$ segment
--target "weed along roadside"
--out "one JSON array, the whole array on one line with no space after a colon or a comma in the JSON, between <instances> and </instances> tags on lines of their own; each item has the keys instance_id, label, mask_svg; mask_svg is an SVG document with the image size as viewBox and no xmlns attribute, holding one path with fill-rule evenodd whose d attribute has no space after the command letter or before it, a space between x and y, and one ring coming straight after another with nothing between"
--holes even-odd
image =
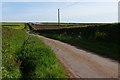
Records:
<instances>
[{"instance_id":1,"label":"weed along roadside","mask_svg":"<svg viewBox=\"0 0 120 80\"><path fill-rule=\"evenodd\" d=\"M25 80L27 79L28 80L32 79L33 80L36 78L66 78L67 76L67 74L63 67L64 66L61 66L52 49L50 48L40 40L41 39L35 36L29 35L25 32L28 30L22 29L24 28L23 25L25 23L19 23L20 26L14 28L13 26L7 26L3 27L2 36L3 36L2 39L3 40L2 45L3 49L2 50L2 78L5 79L13 78ZM14 26L14 23L13 24ZM22 27L21 26L22 24Z\"/></svg>"}]
</instances>

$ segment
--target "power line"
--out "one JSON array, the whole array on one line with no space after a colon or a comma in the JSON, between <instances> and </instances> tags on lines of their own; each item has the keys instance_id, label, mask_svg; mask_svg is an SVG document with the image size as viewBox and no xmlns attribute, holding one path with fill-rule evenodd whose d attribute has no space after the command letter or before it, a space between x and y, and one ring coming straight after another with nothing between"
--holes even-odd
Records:
<instances>
[{"instance_id":1,"label":"power line","mask_svg":"<svg viewBox=\"0 0 120 80\"><path fill-rule=\"evenodd\" d=\"M78 4L80 2L75 2L71 4L61 8L59 9L62 10L71 6Z\"/></svg>"},{"instance_id":2,"label":"power line","mask_svg":"<svg viewBox=\"0 0 120 80\"><path fill-rule=\"evenodd\" d=\"M71 4L61 8L58 8L58 24L60 28L60 21L61 23L60 16L60 10L62 10L71 6L78 4L80 2L75 2Z\"/></svg>"}]
</instances>

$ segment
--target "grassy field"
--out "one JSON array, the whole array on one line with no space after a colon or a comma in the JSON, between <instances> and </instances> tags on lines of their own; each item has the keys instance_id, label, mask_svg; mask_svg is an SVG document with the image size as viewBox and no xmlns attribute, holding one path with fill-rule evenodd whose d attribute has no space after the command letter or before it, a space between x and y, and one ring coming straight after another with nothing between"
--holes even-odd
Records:
<instances>
[{"instance_id":1,"label":"grassy field","mask_svg":"<svg viewBox=\"0 0 120 80\"><path fill-rule=\"evenodd\" d=\"M87 27L76 28L62 29L58 29L42 30L35 30L35 32L39 33L41 35L51 38L55 39L68 43L77 47L78 48L82 48L86 50L94 52L99 55L113 59L118 60L119 56L119 48L120 50L119 41L119 32L120 30L118 25L120 24L105 24L103 25L97 25L91 26L91 25Z\"/></svg>"},{"instance_id":2,"label":"grassy field","mask_svg":"<svg viewBox=\"0 0 120 80\"><path fill-rule=\"evenodd\" d=\"M64 70L63 66L60 65L54 53L47 45L42 42L40 38L30 35L29 35L25 32L28 31L22 28L24 28L24 24L22 23L17 24L19 23L14 24L12 23L8 25L21 25L16 27L12 26L6 26L2 28L2 77L3 79L7 78L7 79L9 78L26 80L34 80L36 78L64 78L68 76ZM8 23L3 23L3 25L6 25Z\"/></svg>"},{"instance_id":3,"label":"grassy field","mask_svg":"<svg viewBox=\"0 0 120 80\"><path fill-rule=\"evenodd\" d=\"M20 22L14 23L16 22L8 22L10 23L6 22L4 22L3 21L2 26L5 27L16 29L23 29L25 27L24 23Z\"/></svg>"}]
</instances>

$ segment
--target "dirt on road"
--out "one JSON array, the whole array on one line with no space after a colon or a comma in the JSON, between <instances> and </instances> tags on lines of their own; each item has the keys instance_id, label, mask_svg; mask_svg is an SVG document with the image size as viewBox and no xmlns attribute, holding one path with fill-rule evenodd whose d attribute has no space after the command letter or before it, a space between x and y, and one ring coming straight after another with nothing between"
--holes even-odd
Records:
<instances>
[{"instance_id":1,"label":"dirt on road","mask_svg":"<svg viewBox=\"0 0 120 80\"><path fill-rule=\"evenodd\" d=\"M41 36L37 35L42 38L44 42L52 48L55 52L57 57L60 61L70 73L73 76L71 77L80 78L118 78L118 62L116 62L112 60L105 58L102 57L94 54L91 52L86 51L81 49L77 49L76 47L70 45L57 40L51 39Z\"/></svg>"}]
</instances>

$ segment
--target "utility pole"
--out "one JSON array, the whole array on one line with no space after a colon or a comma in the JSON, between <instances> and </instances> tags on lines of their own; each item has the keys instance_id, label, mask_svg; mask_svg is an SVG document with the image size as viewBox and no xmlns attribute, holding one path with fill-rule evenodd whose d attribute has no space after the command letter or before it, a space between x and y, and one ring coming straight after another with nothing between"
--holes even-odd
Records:
<instances>
[{"instance_id":1,"label":"utility pole","mask_svg":"<svg viewBox=\"0 0 120 80\"><path fill-rule=\"evenodd\" d=\"M58 25L60 28L60 11L58 7Z\"/></svg>"}]
</instances>

